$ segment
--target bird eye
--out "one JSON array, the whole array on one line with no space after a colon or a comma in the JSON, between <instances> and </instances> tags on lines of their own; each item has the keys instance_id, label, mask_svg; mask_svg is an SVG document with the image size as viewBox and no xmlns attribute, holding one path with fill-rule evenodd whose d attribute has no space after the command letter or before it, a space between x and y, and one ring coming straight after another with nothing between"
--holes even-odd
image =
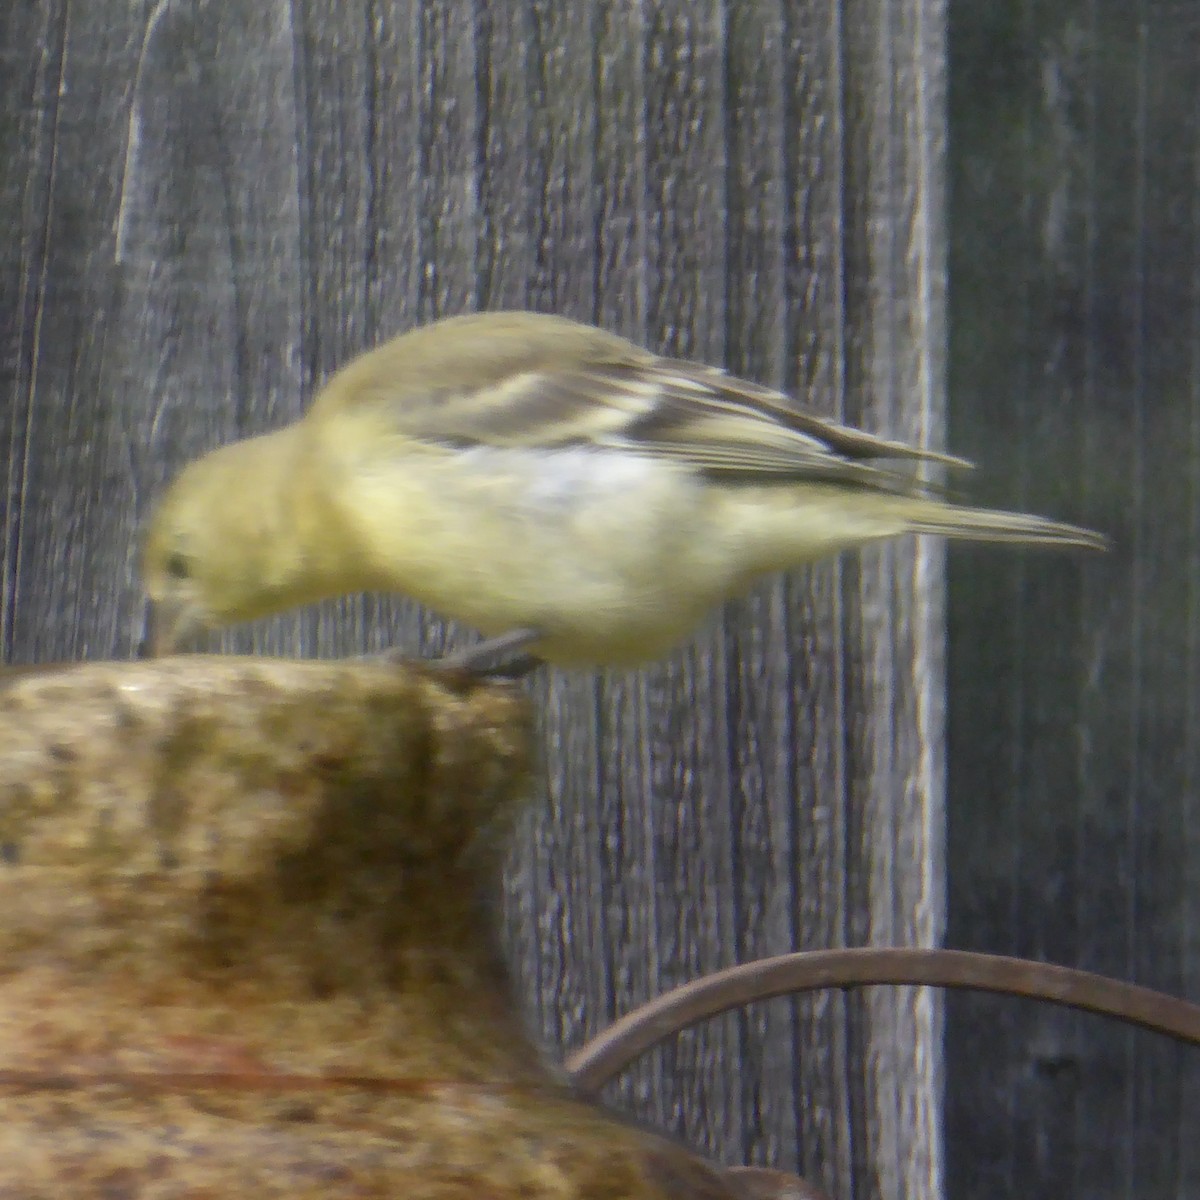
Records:
<instances>
[{"instance_id":1,"label":"bird eye","mask_svg":"<svg viewBox=\"0 0 1200 1200\"><path fill-rule=\"evenodd\" d=\"M190 574L190 566L185 556L178 553L172 553L165 562L165 569L168 575L175 579L187 579Z\"/></svg>"}]
</instances>

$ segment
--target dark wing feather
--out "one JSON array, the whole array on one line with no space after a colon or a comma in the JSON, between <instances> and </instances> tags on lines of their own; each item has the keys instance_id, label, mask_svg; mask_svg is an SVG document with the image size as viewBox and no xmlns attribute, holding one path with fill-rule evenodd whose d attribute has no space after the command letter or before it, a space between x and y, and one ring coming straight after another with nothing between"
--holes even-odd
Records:
<instances>
[{"instance_id":1,"label":"dark wing feather","mask_svg":"<svg viewBox=\"0 0 1200 1200\"><path fill-rule=\"evenodd\" d=\"M779 483L806 480L841 483L885 490L924 490L928 485L909 474L875 465L877 460L930 461L958 467L971 465L959 459L883 439L791 409L784 395L703 365L648 356L642 360L588 363L511 374L486 387L444 394L435 404L426 403L396 415L398 425L410 436L451 445L534 446L590 445L675 459L726 483Z\"/></svg>"},{"instance_id":2,"label":"dark wing feather","mask_svg":"<svg viewBox=\"0 0 1200 1200\"><path fill-rule=\"evenodd\" d=\"M792 409L785 395L699 364L661 361L649 372L659 386L659 402L638 428L642 435L657 442L692 445L708 470L721 471L726 465L739 472L746 467L745 452L750 450L753 465L764 472L808 476L851 466L870 467L872 460L932 461L955 467L971 466L964 460L881 438Z\"/></svg>"}]
</instances>

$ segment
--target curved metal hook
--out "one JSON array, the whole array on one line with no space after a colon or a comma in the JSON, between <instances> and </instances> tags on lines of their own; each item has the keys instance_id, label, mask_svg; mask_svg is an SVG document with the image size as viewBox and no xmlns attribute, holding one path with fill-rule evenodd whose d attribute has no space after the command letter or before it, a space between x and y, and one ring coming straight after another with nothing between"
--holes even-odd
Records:
<instances>
[{"instance_id":1,"label":"curved metal hook","mask_svg":"<svg viewBox=\"0 0 1200 1200\"><path fill-rule=\"evenodd\" d=\"M578 1086L589 1091L598 1090L651 1047L687 1027L747 1003L820 989L888 985L932 986L985 991L1041 1000L1111 1017L1200 1047L1200 1005L1140 986L1077 969L1004 956L945 949L853 948L784 954L725 969L667 992L623 1017L567 1058L566 1068Z\"/></svg>"}]
</instances>

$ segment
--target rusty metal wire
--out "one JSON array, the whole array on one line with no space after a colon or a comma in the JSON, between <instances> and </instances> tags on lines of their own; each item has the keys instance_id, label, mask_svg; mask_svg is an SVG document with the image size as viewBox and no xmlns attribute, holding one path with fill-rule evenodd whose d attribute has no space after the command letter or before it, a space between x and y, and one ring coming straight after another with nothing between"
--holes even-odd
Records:
<instances>
[{"instance_id":1,"label":"rusty metal wire","mask_svg":"<svg viewBox=\"0 0 1200 1200\"><path fill-rule=\"evenodd\" d=\"M717 972L670 991L621 1018L567 1059L566 1068L584 1091L598 1090L654 1045L692 1025L748 1003L821 989L889 985L920 985L991 992L1044 1001L1114 1018L1200 1047L1200 1006L1167 994L1081 970L1009 957L956 950L852 948L787 954L758 960Z\"/></svg>"}]
</instances>

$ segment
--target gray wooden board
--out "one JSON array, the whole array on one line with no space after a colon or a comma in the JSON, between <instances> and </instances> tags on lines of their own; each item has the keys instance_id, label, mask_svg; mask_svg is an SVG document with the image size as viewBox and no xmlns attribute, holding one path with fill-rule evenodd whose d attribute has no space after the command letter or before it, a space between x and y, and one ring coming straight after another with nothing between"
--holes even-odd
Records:
<instances>
[{"instance_id":1,"label":"gray wooden board","mask_svg":"<svg viewBox=\"0 0 1200 1200\"><path fill-rule=\"evenodd\" d=\"M1196 201L1200 147L1200 9L1187 3L1028 1L1012 5L951 4L951 435L958 449L988 460L981 493L1043 511L1085 516L1116 539L1112 555L1087 562L963 552L950 563L949 943L1081 966L1197 998L1200 994L1200 827L1197 823L1200 669L1200 411L1197 386L1200 339L1200 212ZM1200 1195L1200 1056L1159 1038L1039 1006L955 998L947 1041L947 1186L950 1195L1182 1200Z\"/></svg>"},{"instance_id":2,"label":"gray wooden board","mask_svg":"<svg viewBox=\"0 0 1200 1200\"><path fill-rule=\"evenodd\" d=\"M132 655L143 637L135 537L166 477L200 451L296 417L326 375L356 352L421 321L470 308L532 307L596 321L660 349L709 359L794 390L815 410L935 444L942 436L941 6L933 0L589 1L380 0L74 4L39 0L0 12L0 405L6 475L0 624L6 661ZM507 894L511 950L531 1018L551 1044L570 1048L664 988L755 955L856 942L932 942L942 922L942 595L939 547L909 544L774 580L729 607L670 661L638 674L548 674L530 684L539 705L545 782L515 847ZM609 1091L613 1101L728 1159L799 1167L839 1197L918 1197L938 1194L939 1007L929 995L880 993L863 1002L825 995L729 1015L658 1049ZM396 642L428 654L469 637L401 599L352 597L214 638L228 648L338 655Z\"/></svg>"}]
</instances>

